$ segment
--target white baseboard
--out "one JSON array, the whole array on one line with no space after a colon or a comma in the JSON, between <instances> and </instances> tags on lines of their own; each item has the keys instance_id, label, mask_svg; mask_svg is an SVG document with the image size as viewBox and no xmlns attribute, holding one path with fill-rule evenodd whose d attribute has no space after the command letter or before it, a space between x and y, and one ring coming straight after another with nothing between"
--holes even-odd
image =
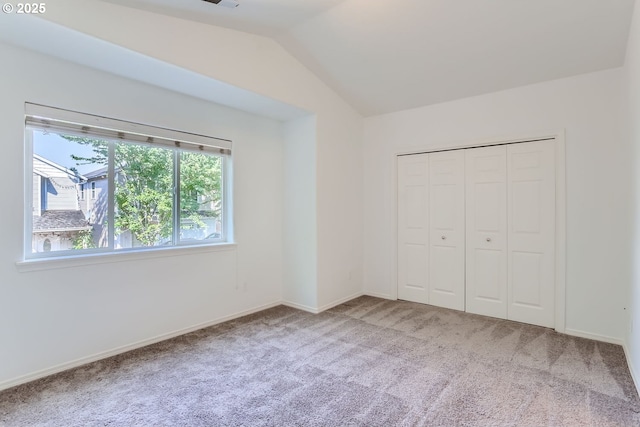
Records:
<instances>
[{"instance_id":1,"label":"white baseboard","mask_svg":"<svg viewBox=\"0 0 640 427\"><path fill-rule=\"evenodd\" d=\"M282 305L298 309L315 314L318 314L329 309L364 295L360 292L351 295L340 299L327 304L320 307L313 307L289 301L282 301Z\"/></svg>"},{"instance_id":2,"label":"white baseboard","mask_svg":"<svg viewBox=\"0 0 640 427\"><path fill-rule=\"evenodd\" d=\"M123 346L117 348L74 360L70 362L64 363L29 374L5 381L0 382L0 391L58 373L90 363L159 342L192 332L201 329L231 320L271 308L282 304L281 300L237 313L189 327Z\"/></svg>"},{"instance_id":3,"label":"white baseboard","mask_svg":"<svg viewBox=\"0 0 640 427\"><path fill-rule=\"evenodd\" d=\"M359 297L363 295L362 291L356 293L338 300L332 302L323 306L318 309L318 312L322 312L339 305L352 300Z\"/></svg>"},{"instance_id":4,"label":"white baseboard","mask_svg":"<svg viewBox=\"0 0 640 427\"><path fill-rule=\"evenodd\" d=\"M567 328L566 328L564 332L565 334L578 337L609 343L624 346L624 340L618 338L614 338L597 334L590 333L583 331Z\"/></svg>"},{"instance_id":5,"label":"white baseboard","mask_svg":"<svg viewBox=\"0 0 640 427\"><path fill-rule=\"evenodd\" d=\"M289 301L282 301L282 303L281 304L286 306L304 311L314 314L318 314L320 311L316 308L309 306Z\"/></svg>"},{"instance_id":6,"label":"white baseboard","mask_svg":"<svg viewBox=\"0 0 640 427\"><path fill-rule=\"evenodd\" d=\"M397 299L390 296L391 295L376 292L370 291L365 291L364 294L365 295L380 298L390 300L395 300Z\"/></svg>"},{"instance_id":7,"label":"white baseboard","mask_svg":"<svg viewBox=\"0 0 640 427\"><path fill-rule=\"evenodd\" d=\"M622 344L622 345L625 355L627 361L627 365L629 369L630 373L635 385L637 391L640 396L640 377L638 377L637 373L634 369L634 365L631 362L631 358L629 350L626 341Z\"/></svg>"}]
</instances>

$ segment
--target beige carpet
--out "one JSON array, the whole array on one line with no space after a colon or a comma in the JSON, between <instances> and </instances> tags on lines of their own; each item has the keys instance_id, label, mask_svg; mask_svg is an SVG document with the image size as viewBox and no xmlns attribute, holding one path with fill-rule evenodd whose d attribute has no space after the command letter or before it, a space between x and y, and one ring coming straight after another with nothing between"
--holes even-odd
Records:
<instances>
[{"instance_id":1,"label":"beige carpet","mask_svg":"<svg viewBox=\"0 0 640 427\"><path fill-rule=\"evenodd\" d=\"M0 426L52 425L57 426L216 426L269 425L276 426L511 425L515 426L584 425L640 426L640 403L620 346L560 335L548 329L457 312L424 305L362 297L317 316L282 306L76 369L0 393Z\"/></svg>"}]
</instances>

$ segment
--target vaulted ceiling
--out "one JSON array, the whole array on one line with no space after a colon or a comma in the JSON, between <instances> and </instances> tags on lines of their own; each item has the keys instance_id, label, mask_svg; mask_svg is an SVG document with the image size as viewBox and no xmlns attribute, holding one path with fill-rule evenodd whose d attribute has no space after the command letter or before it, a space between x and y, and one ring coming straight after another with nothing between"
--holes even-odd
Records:
<instances>
[{"instance_id":1,"label":"vaulted ceiling","mask_svg":"<svg viewBox=\"0 0 640 427\"><path fill-rule=\"evenodd\" d=\"M273 38L365 116L387 113L615 67L623 66L634 0L303 0L238 0L240 6L232 9L214 5L200 0L103 0L149 11L267 36ZM210 43L225 43L222 39Z\"/></svg>"}]
</instances>

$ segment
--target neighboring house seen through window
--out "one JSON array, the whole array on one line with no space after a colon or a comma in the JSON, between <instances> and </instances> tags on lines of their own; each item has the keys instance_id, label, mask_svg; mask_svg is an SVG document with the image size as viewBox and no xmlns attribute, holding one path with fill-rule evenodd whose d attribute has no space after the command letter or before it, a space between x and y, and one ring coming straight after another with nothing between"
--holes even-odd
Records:
<instances>
[{"instance_id":1,"label":"neighboring house seen through window","mask_svg":"<svg viewBox=\"0 0 640 427\"><path fill-rule=\"evenodd\" d=\"M229 141L34 105L27 104L26 132L28 148L34 153L29 163L32 193L26 208L29 226L26 231L32 243L25 251L26 258L151 248L225 242L230 234L228 197L229 185L228 172L232 145ZM86 188L91 188L90 197L85 197Z\"/></svg>"}]
</instances>

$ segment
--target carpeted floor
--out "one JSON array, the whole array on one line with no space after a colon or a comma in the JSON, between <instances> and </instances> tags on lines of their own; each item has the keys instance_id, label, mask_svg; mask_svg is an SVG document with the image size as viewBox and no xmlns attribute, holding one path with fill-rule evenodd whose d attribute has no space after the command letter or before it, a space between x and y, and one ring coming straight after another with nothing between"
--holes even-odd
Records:
<instances>
[{"instance_id":1,"label":"carpeted floor","mask_svg":"<svg viewBox=\"0 0 640 427\"><path fill-rule=\"evenodd\" d=\"M640 402L629 373L622 347L561 335L548 329L411 303L361 297L317 316L281 306L40 380L0 393L0 426L168 426L277 426L512 425L523 426L572 425L640 426Z\"/></svg>"}]
</instances>

